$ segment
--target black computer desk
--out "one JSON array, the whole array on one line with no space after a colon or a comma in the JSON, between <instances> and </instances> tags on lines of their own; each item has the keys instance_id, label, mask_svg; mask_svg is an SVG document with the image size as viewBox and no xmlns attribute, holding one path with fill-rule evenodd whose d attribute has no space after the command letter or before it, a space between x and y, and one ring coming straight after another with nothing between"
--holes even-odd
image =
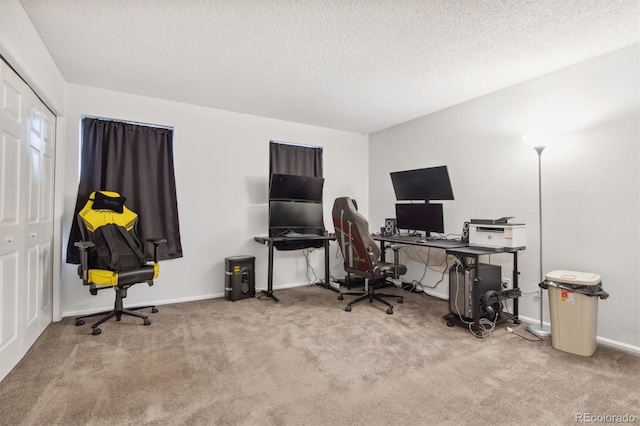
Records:
<instances>
[{"instance_id":1,"label":"black computer desk","mask_svg":"<svg viewBox=\"0 0 640 426\"><path fill-rule=\"evenodd\" d=\"M268 257L268 283L267 290L263 291L267 297L271 298L276 302L281 301L273 294L273 276L274 248L274 242L295 241L323 241L324 257L325 282L323 283L326 288L330 288L329 255L329 241L334 240L336 237L332 235L326 235L310 236L306 235L304 236L280 236L276 237L262 236L255 236L254 240L259 243L268 245L269 254Z\"/></svg>"},{"instance_id":2,"label":"black computer desk","mask_svg":"<svg viewBox=\"0 0 640 426\"><path fill-rule=\"evenodd\" d=\"M473 259L475 270L474 284L479 281L479 256L503 253L509 253L513 254L512 290L501 291L496 297L496 301L513 299L513 313L509 316L503 314L503 319L512 319L515 325L520 323L518 316L518 298L521 294L518 281L519 274L518 269L518 252L526 247L511 248L507 247L481 247L471 246L458 240L438 239L422 239L417 237L373 235L373 239L379 241L381 250L381 261L385 260L385 243L412 245L422 247L444 249L446 253L456 256L465 263L463 259ZM482 336L480 321L482 314L479 301L483 295L478 294L477 285L472 285L473 311L473 317L472 332L478 337ZM458 325L467 326L454 312L443 316L449 326Z\"/></svg>"}]
</instances>

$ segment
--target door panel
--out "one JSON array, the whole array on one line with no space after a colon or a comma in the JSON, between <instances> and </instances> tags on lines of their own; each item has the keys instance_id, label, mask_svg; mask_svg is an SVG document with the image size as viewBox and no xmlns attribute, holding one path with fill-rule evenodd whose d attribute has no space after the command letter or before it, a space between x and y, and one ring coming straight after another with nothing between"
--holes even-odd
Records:
<instances>
[{"instance_id":1,"label":"door panel","mask_svg":"<svg viewBox=\"0 0 640 426\"><path fill-rule=\"evenodd\" d=\"M53 255L54 223L53 219L54 205L55 143L55 116L40 103L43 129L41 151L42 179L41 183L40 212L40 225L39 234L41 258L41 272L42 276L40 284L41 290L40 295L39 330L38 335L42 333L52 320L53 316Z\"/></svg>"},{"instance_id":2,"label":"door panel","mask_svg":"<svg viewBox=\"0 0 640 426\"><path fill-rule=\"evenodd\" d=\"M27 298L27 308L24 312L27 323L27 327L30 327L37 318L39 309L38 302L38 296L40 272L39 251L38 246L27 248L27 254L26 258L27 262L27 278L26 282Z\"/></svg>"},{"instance_id":3,"label":"door panel","mask_svg":"<svg viewBox=\"0 0 640 426\"><path fill-rule=\"evenodd\" d=\"M51 300L52 296L51 291L51 285L48 284L52 282L52 241L46 241L41 244L41 264L42 278L39 284L40 290L39 298L40 302L39 308L41 317L44 314L41 312L51 306Z\"/></svg>"},{"instance_id":4,"label":"door panel","mask_svg":"<svg viewBox=\"0 0 640 426\"><path fill-rule=\"evenodd\" d=\"M28 88L21 79L0 60L0 167L0 280L0 306L2 310L0 316L0 379L4 377L25 353L23 342L24 326L23 314L26 309L25 299L20 285L24 282L24 243L26 232L24 221L24 202L26 198L21 186L26 176L25 158L27 125L26 120L26 112L27 104L25 92Z\"/></svg>"},{"instance_id":5,"label":"door panel","mask_svg":"<svg viewBox=\"0 0 640 426\"><path fill-rule=\"evenodd\" d=\"M4 256L0 256L0 276L3 280L0 284L0 306L2 309L0 315L0 353L9 347L17 340L18 308L18 257L17 253L12 253Z\"/></svg>"},{"instance_id":6,"label":"door panel","mask_svg":"<svg viewBox=\"0 0 640 426\"><path fill-rule=\"evenodd\" d=\"M13 185L8 182L19 182L20 170L20 137L3 130L0 140L0 151L2 155L0 158L0 226L8 226L17 225L18 221L19 195L19 185Z\"/></svg>"},{"instance_id":7,"label":"door panel","mask_svg":"<svg viewBox=\"0 0 640 426\"><path fill-rule=\"evenodd\" d=\"M53 221L55 154L55 117L20 78L0 59L0 309L0 381L14 367L52 320Z\"/></svg>"}]
</instances>

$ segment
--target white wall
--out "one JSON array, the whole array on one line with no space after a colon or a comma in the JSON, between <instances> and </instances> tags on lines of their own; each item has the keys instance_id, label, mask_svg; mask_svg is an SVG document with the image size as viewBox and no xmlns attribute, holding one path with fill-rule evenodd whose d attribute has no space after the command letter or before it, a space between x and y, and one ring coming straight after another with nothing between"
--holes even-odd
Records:
<instances>
[{"instance_id":1,"label":"white wall","mask_svg":"<svg viewBox=\"0 0 640 426\"><path fill-rule=\"evenodd\" d=\"M31 87L55 114L59 116L63 113L65 97L66 85L62 76L51 56L28 17L24 9L18 0L1 0L0 5L0 53L18 73Z\"/></svg>"},{"instance_id":2,"label":"white wall","mask_svg":"<svg viewBox=\"0 0 640 426\"><path fill-rule=\"evenodd\" d=\"M330 214L333 201L337 196L350 195L368 205L368 136L224 111L70 84L68 94L66 127L67 141L65 155L63 235L67 236L71 224L77 191L79 154L80 150L79 133L81 114L169 126L174 127L174 154L180 225L184 258L161 262L161 274L154 288L140 285L130 291L127 300L130 305L143 302L166 303L220 296L224 294L224 259L229 256L251 255L256 257L256 288L267 288L267 247L253 241L253 236L267 234L268 149L270 140L286 141L323 147L325 226L333 231ZM73 265L63 265L62 292L63 316L109 307L113 302L113 294L104 291L93 297L80 284ZM306 261L301 251L275 252L274 288L306 283ZM315 249L311 255L311 263L319 279L323 279L323 249ZM358 178L353 176L353 158L363 158ZM332 266L341 266L335 255L336 247L332 244L331 253Z\"/></svg>"},{"instance_id":3,"label":"white wall","mask_svg":"<svg viewBox=\"0 0 640 426\"><path fill-rule=\"evenodd\" d=\"M605 289L611 298L599 302L598 336L638 348L640 344L640 305L639 150L639 45L634 45L377 133L370 136L370 223L381 224L385 217L393 217L395 200L389 174L393 171L448 164L456 201L445 201L445 232L459 233L465 219L516 216L514 221L527 223L528 248L519 255L520 284L524 292L532 292L539 276L539 250L537 153L521 142L521 135L532 132L549 131L557 136L557 144L547 146L542 156L543 240L543 268L545 273L559 268L600 274ZM529 296L520 298L521 317L539 320L539 298ZM494 255L490 261L503 264L503 277L509 277L510 257ZM407 278L415 279L422 275L423 268L405 257L410 269ZM448 299L448 280L444 280L432 293ZM429 272L423 283L430 286L441 277L435 272ZM545 305L545 321L550 319Z\"/></svg>"}]
</instances>

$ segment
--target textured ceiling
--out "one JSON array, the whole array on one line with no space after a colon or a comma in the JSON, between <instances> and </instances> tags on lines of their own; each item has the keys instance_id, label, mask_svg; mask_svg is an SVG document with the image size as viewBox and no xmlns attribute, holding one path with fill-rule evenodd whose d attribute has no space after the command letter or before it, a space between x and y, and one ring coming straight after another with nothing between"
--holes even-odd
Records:
<instances>
[{"instance_id":1,"label":"textured ceiling","mask_svg":"<svg viewBox=\"0 0 640 426\"><path fill-rule=\"evenodd\" d=\"M638 0L279 0L260 1L240 0L20 0L67 82L325 127L369 134L640 41L640 8Z\"/></svg>"}]
</instances>

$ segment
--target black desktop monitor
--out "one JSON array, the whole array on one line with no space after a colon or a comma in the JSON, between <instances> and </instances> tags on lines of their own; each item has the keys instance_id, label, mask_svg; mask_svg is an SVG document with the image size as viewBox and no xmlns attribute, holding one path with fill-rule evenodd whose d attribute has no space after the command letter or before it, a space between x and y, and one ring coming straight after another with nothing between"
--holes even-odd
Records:
<instances>
[{"instance_id":1,"label":"black desktop monitor","mask_svg":"<svg viewBox=\"0 0 640 426\"><path fill-rule=\"evenodd\" d=\"M324 178L307 176L283 174L279 174L273 173L271 177L269 197L270 200L278 199L283 200L304 200L320 202L322 201L323 188Z\"/></svg>"},{"instance_id":2,"label":"black desktop monitor","mask_svg":"<svg viewBox=\"0 0 640 426\"><path fill-rule=\"evenodd\" d=\"M294 231L300 233L321 235L324 231L323 212L323 203L298 201L272 200L269 204L269 226L271 235L283 235L290 231Z\"/></svg>"},{"instance_id":3,"label":"black desktop monitor","mask_svg":"<svg viewBox=\"0 0 640 426\"><path fill-rule=\"evenodd\" d=\"M430 232L440 233L444 233L443 206L440 204L417 203L415 204L396 204L396 225L398 229L417 231L425 231L428 237Z\"/></svg>"},{"instance_id":4,"label":"black desktop monitor","mask_svg":"<svg viewBox=\"0 0 640 426\"><path fill-rule=\"evenodd\" d=\"M454 198L448 172L447 166L434 167L419 169L394 172L390 173L392 182L397 200L422 200L426 201L433 200L453 200Z\"/></svg>"}]
</instances>

